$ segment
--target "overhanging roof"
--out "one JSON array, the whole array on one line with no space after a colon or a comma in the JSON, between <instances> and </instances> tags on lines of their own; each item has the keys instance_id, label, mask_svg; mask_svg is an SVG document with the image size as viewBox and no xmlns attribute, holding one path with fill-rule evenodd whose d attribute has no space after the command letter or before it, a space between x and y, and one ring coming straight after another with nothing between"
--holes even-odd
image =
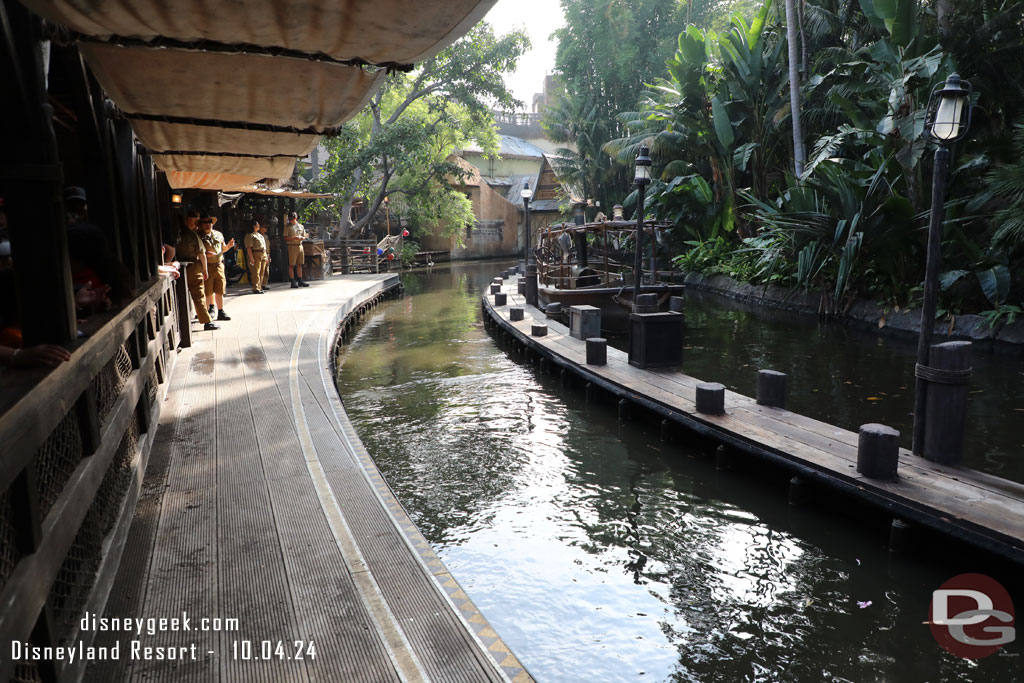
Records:
<instances>
[{"instance_id":1,"label":"overhanging roof","mask_svg":"<svg viewBox=\"0 0 1024 683\"><path fill-rule=\"evenodd\" d=\"M383 82L387 68L408 69L416 61L430 57L463 35L486 13L496 0L237 0L229 4L220 0L23 0L35 13L69 30L102 87L132 124L140 141L155 153L154 160L176 188L235 189L268 178L287 178L292 174L295 160L304 156L317 144L319 133L330 133L360 110Z\"/></svg>"}]
</instances>

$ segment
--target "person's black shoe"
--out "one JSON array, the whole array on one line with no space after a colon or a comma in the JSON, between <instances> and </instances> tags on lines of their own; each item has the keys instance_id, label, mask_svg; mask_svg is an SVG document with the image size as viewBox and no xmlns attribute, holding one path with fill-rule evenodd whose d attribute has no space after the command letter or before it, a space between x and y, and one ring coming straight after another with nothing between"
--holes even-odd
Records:
<instances>
[{"instance_id":1,"label":"person's black shoe","mask_svg":"<svg viewBox=\"0 0 1024 683\"><path fill-rule=\"evenodd\" d=\"M310 287L308 286L310 285L300 278L298 280L298 286L301 287Z\"/></svg>"},{"instance_id":2,"label":"person's black shoe","mask_svg":"<svg viewBox=\"0 0 1024 683\"><path fill-rule=\"evenodd\" d=\"M225 312L225 311L221 309L218 313L217 318L218 321L230 321L231 319Z\"/></svg>"},{"instance_id":3,"label":"person's black shoe","mask_svg":"<svg viewBox=\"0 0 1024 683\"><path fill-rule=\"evenodd\" d=\"M263 294L266 292L263 290L255 290L251 293L256 294Z\"/></svg>"},{"instance_id":4,"label":"person's black shoe","mask_svg":"<svg viewBox=\"0 0 1024 683\"><path fill-rule=\"evenodd\" d=\"M299 286L298 281L292 277L291 282L291 288L298 288Z\"/></svg>"},{"instance_id":5,"label":"person's black shoe","mask_svg":"<svg viewBox=\"0 0 1024 683\"><path fill-rule=\"evenodd\" d=\"M213 322L209 322L204 325L204 330L208 331L217 330L221 327Z\"/></svg>"}]
</instances>

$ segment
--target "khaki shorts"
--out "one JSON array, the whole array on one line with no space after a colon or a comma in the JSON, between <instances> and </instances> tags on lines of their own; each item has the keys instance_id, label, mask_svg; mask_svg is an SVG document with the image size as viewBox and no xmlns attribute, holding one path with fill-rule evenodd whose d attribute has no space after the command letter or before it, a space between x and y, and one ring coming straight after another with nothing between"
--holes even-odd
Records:
<instances>
[{"instance_id":1,"label":"khaki shorts","mask_svg":"<svg viewBox=\"0 0 1024 683\"><path fill-rule=\"evenodd\" d=\"M302 266L304 262L304 258L303 249L301 244L287 244L288 256L288 266Z\"/></svg>"},{"instance_id":2,"label":"khaki shorts","mask_svg":"<svg viewBox=\"0 0 1024 683\"><path fill-rule=\"evenodd\" d=\"M221 261L217 263L208 262L208 279L205 284L207 294L217 294L224 295L226 284L224 263Z\"/></svg>"}]
</instances>

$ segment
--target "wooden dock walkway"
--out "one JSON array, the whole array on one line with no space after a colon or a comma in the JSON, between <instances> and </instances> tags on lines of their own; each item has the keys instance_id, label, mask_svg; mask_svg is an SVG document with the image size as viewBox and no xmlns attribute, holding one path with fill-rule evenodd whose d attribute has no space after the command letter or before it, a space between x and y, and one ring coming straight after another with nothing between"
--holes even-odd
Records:
<instances>
[{"instance_id":1,"label":"wooden dock walkway","mask_svg":"<svg viewBox=\"0 0 1024 683\"><path fill-rule=\"evenodd\" d=\"M214 332L195 332L192 346L178 355L142 490L103 617L155 619L189 616L191 630L161 630L131 634L97 631L92 646L111 647L120 642L120 658L90 663L84 680L248 681L442 681L447 683L532 680L433 553L390 490L356 436L333 386L330 355L338 325L361 306L367 308L399 283L396 274L340 276L299 290L279 284L265 295L228 296L227 309L233 319ZM184 649L150 651L150 658L131 660L132 640L144 647ZM176 652L184 658L158 659Z\"/></svg>"},{"instance_id":2,"label":"wooden dock walkway","mask_svg":"<svg viewBox=\"0 0 1024 683\"><path fill-rule=\"evenodd\" d=\"M940 465L900 449L897 481L869 479L856 471L858 434L785 410L758 405L754 399L727 390L725 398L726 414L718 417L695 412L695 386L703 381L672 369L644 370L629 365L626 353L608 346L606 366L586 365L585 342L571 337L568 328L525 303L525 297L517 293L518 275L507 279L500 290L507 295L507 305L495 307L493 294L483 296L484 313L518 341L556 364L603 388L729 446L773 460L801 476L824 483L874 504L905 520L918 523L989 550L1024 565L1024 485L972 470ZM524 307L524 321L509 321L509 307ZM547 336L532 337L531 326L537 322L549 326Z\"/></svg>"}]
</instances>

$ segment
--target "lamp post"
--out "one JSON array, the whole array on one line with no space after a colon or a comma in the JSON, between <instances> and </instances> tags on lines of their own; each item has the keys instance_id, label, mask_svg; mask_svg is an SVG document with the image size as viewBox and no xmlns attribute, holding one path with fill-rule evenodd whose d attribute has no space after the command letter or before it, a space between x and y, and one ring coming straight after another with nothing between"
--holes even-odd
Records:
<instances>
[{"instance_id":1,"label":"lamp post","mask_svg":"<svg viewBox=\"0 0 1024 683\"><path fill-rule=\"evenodd\" d=\"M947 175L950 155L948 145L962 138L967 133L971 118L971 85L961 80L958 74L952 73L944 83L933 90L927 108L926 127L938 144L934 156L932 195L928 236L926 268L915 376L915 401L912 452L917 455L924 455L925 418L928 382L921 376L924 368L928 367L929 355L937 304L938 274L941 264L941 243Z\"/></svg>"},{"instance_id":2,"label":"lamp post","mask_svg":"<svg viewBox=\"0 0 1024 683\"><path fill-rule=\"evenodd\" d=\"M525 235L524 252L526 287L526 303L531 306L538 307L538 295L537 270L532 247L530 229L530 201L533 195L528 179L524 179L521 195L524 205L524 217Z\"/></svg>"},{"instance_id":3,"label":"lamp post","mask_svg":"<svg viewBox=\"0 0 1024 683\"><path fill-rule=\"evenodd\" d=\"M635 312L641 291L642 267L642 254L644 207L645 188L650 183L651 161L649 157L649 147L641 146L639 154L636 159L636 167L634 181L638 189L638 194L636 216L637 216L635 242L635 249L633 307Z\"/></svg>"}]
</instances>

